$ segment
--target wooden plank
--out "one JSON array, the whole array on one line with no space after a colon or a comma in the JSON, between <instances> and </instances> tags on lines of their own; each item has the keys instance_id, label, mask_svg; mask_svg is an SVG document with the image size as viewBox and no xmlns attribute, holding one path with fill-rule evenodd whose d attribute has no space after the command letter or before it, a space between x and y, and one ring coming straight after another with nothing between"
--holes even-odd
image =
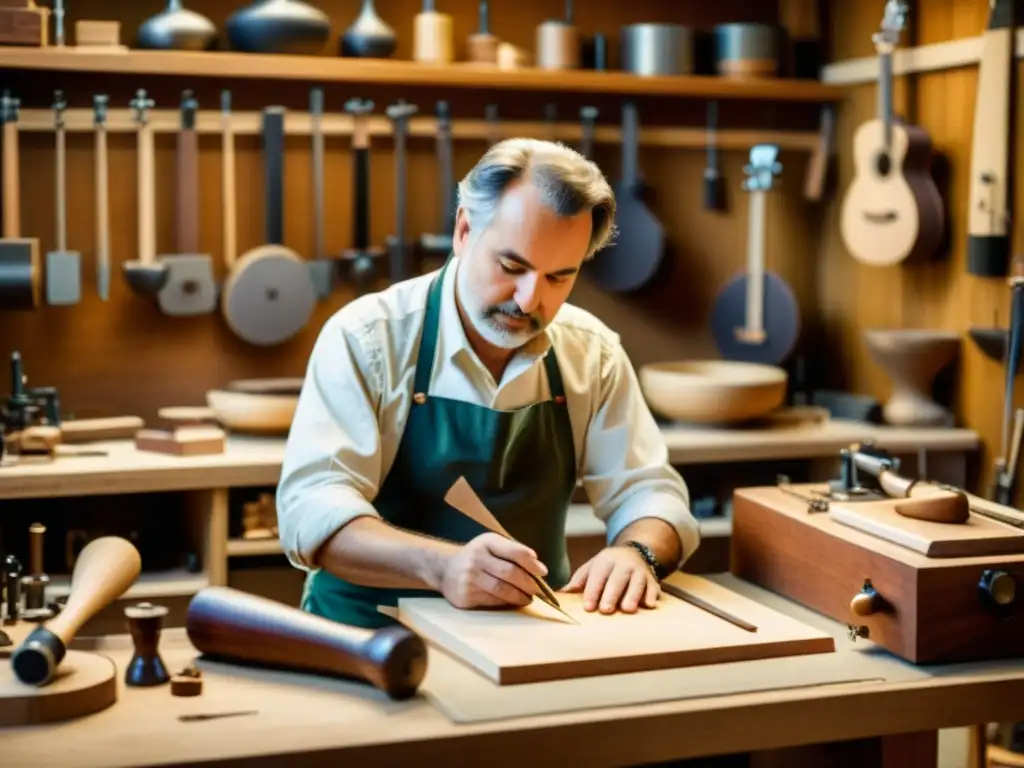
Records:
<instances>
[{"instance_id":1,"label":"wooden plank","mask_svg":"<svg viewBox=\"0 0 1024 768\"><path fill-rule=\"evenodd\" d=\"M488 140L495 133L504 138L523 136L548 136L561 141L580 142L583 133L579 124L563 122L554 124L524 121L501 121L495 129L483 120L453 120L452 135L455 140ZM774 130L744 130L724 129L716 132L716 141L722 149L748 149L753 144L764 142L776 144L783 150L812 152L820 138L817 132ZM700 128L642 128L639 133L640 145L706 150L707 132ZM19 112L18 131L33 132L53 132L54 122L52 110L24 109ZM91 133L95 130L93 109L71 108L63 113L65 131L75 133ZM148 123L155 133L176 133L180 126L180 112L170 109L155 109L147 113ZM233 112L232 129L236 136L259 135L262 130L260 112ZM126 108L109 110L106 128L109 133L134 133L137 129L132 110ZM322 119L322 131L327 136L351 136L353 121L351 116L343 114L326 114ZM312 124L308 113L292 110L285 114L285 130L288 135L310 136ZM220 134L222 130L221 112L214 110L199 110L196 116L196 131L201 134ZM436 141L437 120L429 117L410 118L409 137ZM393 124L385 117L369 117L367 126L371 137L390 139L393 135ZM594 132L595 143L621 144L621 129L611 126L597 126Z\"/></svg>"},{"instance_id":2,"label":"wooden plank","mask_svg":"<svg viewBox=\"0 0 1024 768\"><path fill-rule=\"evenodd\" d=\"M460 659L499 685L506 685L807 654L834 652L834 638L698 576L677 572L665 580L758 627L752 633L690 604L664 594L656 607L633 614L585 612L580 594L559 594L561 606L580 623L572 625L540 600L520 610L459 610L442 598L415 598L399 600L399 619L423 636L427 641Z\"/></svg>"},{"instance_id":3,"label":"wooden plank","mask_svg":"<svg viewBox=\"0 0 1024 768\"><path fill-rule=\"evenodd\" d=\"M85 52L72 49L40 49L5 47L0 48L0 68L118 74L304 81L322 83L355 83L450 88L480 88L491 90L572 92L804 102L836 102L842 98L843 89L810 80L781 79L745 80L698 75L645 77L619 71L550 71L532 68L505 71L489 66L458 62L446 65L429 65L411 61L338 58L322 56L266 55L243 53L128 50L123 52Z\"/></svg>"},{"instance_id":4,"label":"wooden plank","mask_svg":"<svg viewBox=\"0 0 1024 768\"><path fill-rule=\"evenodd\" d=\"M850 527L910 549L931 558L976 557L1024 552L1024 534L1021 530L979 515L971 515L964 524L945 524L910 518L898 514L895 509L896 501L883 500L846 503L830 503L828 515L831 519Z\"/></svg>"},{"instance_id":5,"label":"wooden plank","mask_svg":"<svg viewBox=\"0 0 1024 768\"><path fill-rule=\"evenodd\" d=\"M982 49L982 35L908 48L899 48L893 53L893 75L915 74L975 66L979 63ZM836 62L822 68L822 81L839 86L845 86L876 82L879 74L879 65L877 57L870 56ZM1015 32L1015 58L1024 58L1024 28L1018 28Z\"/></svg>"}]
</instances>

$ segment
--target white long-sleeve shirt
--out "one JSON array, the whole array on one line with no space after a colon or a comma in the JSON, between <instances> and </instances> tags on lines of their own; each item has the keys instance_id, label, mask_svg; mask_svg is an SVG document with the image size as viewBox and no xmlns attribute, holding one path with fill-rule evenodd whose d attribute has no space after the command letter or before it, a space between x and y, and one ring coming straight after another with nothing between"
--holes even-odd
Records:
<instances>
[{"instance_id":1,"label":"white long-sleeve shirt","mask_svg":"<svg viewBox=\"0 0 1024 768\"><path fill-rule=\"evenodd\" d=\"M279 532L283 548L293 566L309 570L320 547L356 516L380 516L372 504L394 460L412 401L414 376L429 287L437 272L392 285L382 292L364 295L347 304L325 323L314 346L288 438L276 498ZM552 348L557 355L573 432L578 474L597 517L606 523L609 543L631 522L652 516L669 522L680 535L684 562L699 546L699 525L691 513L687 485L670 464L664 439L646 404L634 370L615 333L591 314L566 302L546 330L514 355L498 383L469 346L454 299L456 259L445 273L434 364L428 394L467 401L494 409L511 410L551 398L542 357Z\"/></svg>"}]
</instances>

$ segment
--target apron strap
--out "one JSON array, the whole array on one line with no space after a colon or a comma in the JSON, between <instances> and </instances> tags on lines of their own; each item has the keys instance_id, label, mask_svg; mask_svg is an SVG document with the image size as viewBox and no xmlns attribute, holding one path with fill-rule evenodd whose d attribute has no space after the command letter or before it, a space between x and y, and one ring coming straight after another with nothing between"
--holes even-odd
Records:
<instances>
[{"instance_id":1,"label":"apron strap","mask_svg":"<svg viewBox=\"0 0 1024 768\"><path fill-rule=\"evenodd\" d=\"M545 355L545 367L552 399L559 404L563 404L565 400L564 387L556 355L552 347Z\"/></svg>"},{"instance_id":2,"label":"apron strap","mask_svg":"<svg viewBox=\"0 0 1024 768\"><path fill-rule=\"evenodd\" d=\"M436 350L443 283L448 266L451 260L450 256L439 273L431 284L428 295L414 381L414 399L417 404L424 401L428 391L431 373Z\"/></svg>"},{"instance_id":3,"label":"apron strap","mask_svg":"<svg viewBox=\"0 0 1024 768\"><path fill-rule=\"evenodd\" d=\"M425 401L428 390L436 350L443 285L446 272L451 260L450 256L431 284L428 295L414 381L414 402L419 404ZM565 401L564 387L555 351L551 348L545 356L545 367L552 399L562 405Z\"/></svg>"}]
</instances>

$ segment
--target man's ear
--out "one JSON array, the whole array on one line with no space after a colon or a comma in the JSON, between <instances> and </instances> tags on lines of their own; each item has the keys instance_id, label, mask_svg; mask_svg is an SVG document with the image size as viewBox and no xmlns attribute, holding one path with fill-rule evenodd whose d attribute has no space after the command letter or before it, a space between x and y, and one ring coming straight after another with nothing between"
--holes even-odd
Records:
<instances>
[{"instance_id":1,"label":"man's ear","mask_svg":"<svg viewBox=\"0 0 1024 768\"><path fill-rule=\"evenodd\" d=\"M469 217L464 207L460 206L457 211L453 235L453 251L456 256L460 256L468 241L471 232L470 228Z\"/></svg>"}]
</instances>

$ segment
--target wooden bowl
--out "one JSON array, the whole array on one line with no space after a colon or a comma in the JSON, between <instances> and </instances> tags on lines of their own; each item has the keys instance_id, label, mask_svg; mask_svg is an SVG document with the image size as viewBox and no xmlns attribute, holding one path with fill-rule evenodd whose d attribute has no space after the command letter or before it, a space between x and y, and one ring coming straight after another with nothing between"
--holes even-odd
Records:
<instances>
[{"instance_id":1,"label":"wooden bowl","mask_svg":"<svg viewBox=\"0 0 1024 768\"><path fill-rule=\"evenodd\" d=\"M640 385L649 406L656 415L675 421L709 424L744 422L762 417L782 405L786 395L788 375L783 369L772 365L718 360L666 362L641 366L639 370Z\"/></svg>"},{"instance_id":2,"label":"wooden bowl","mask_svg":"<svg viewBox=\"0 0 1024 768\"><path fill-rule=\"evenodd\" d=\"M298 401L298 395L274 394L263 394L223 389L215 389L206 391L206 402L214 414L214 418L223 426L232 432L265 436L282 436L288 433Z\"/></svg>"}]
</instances>

